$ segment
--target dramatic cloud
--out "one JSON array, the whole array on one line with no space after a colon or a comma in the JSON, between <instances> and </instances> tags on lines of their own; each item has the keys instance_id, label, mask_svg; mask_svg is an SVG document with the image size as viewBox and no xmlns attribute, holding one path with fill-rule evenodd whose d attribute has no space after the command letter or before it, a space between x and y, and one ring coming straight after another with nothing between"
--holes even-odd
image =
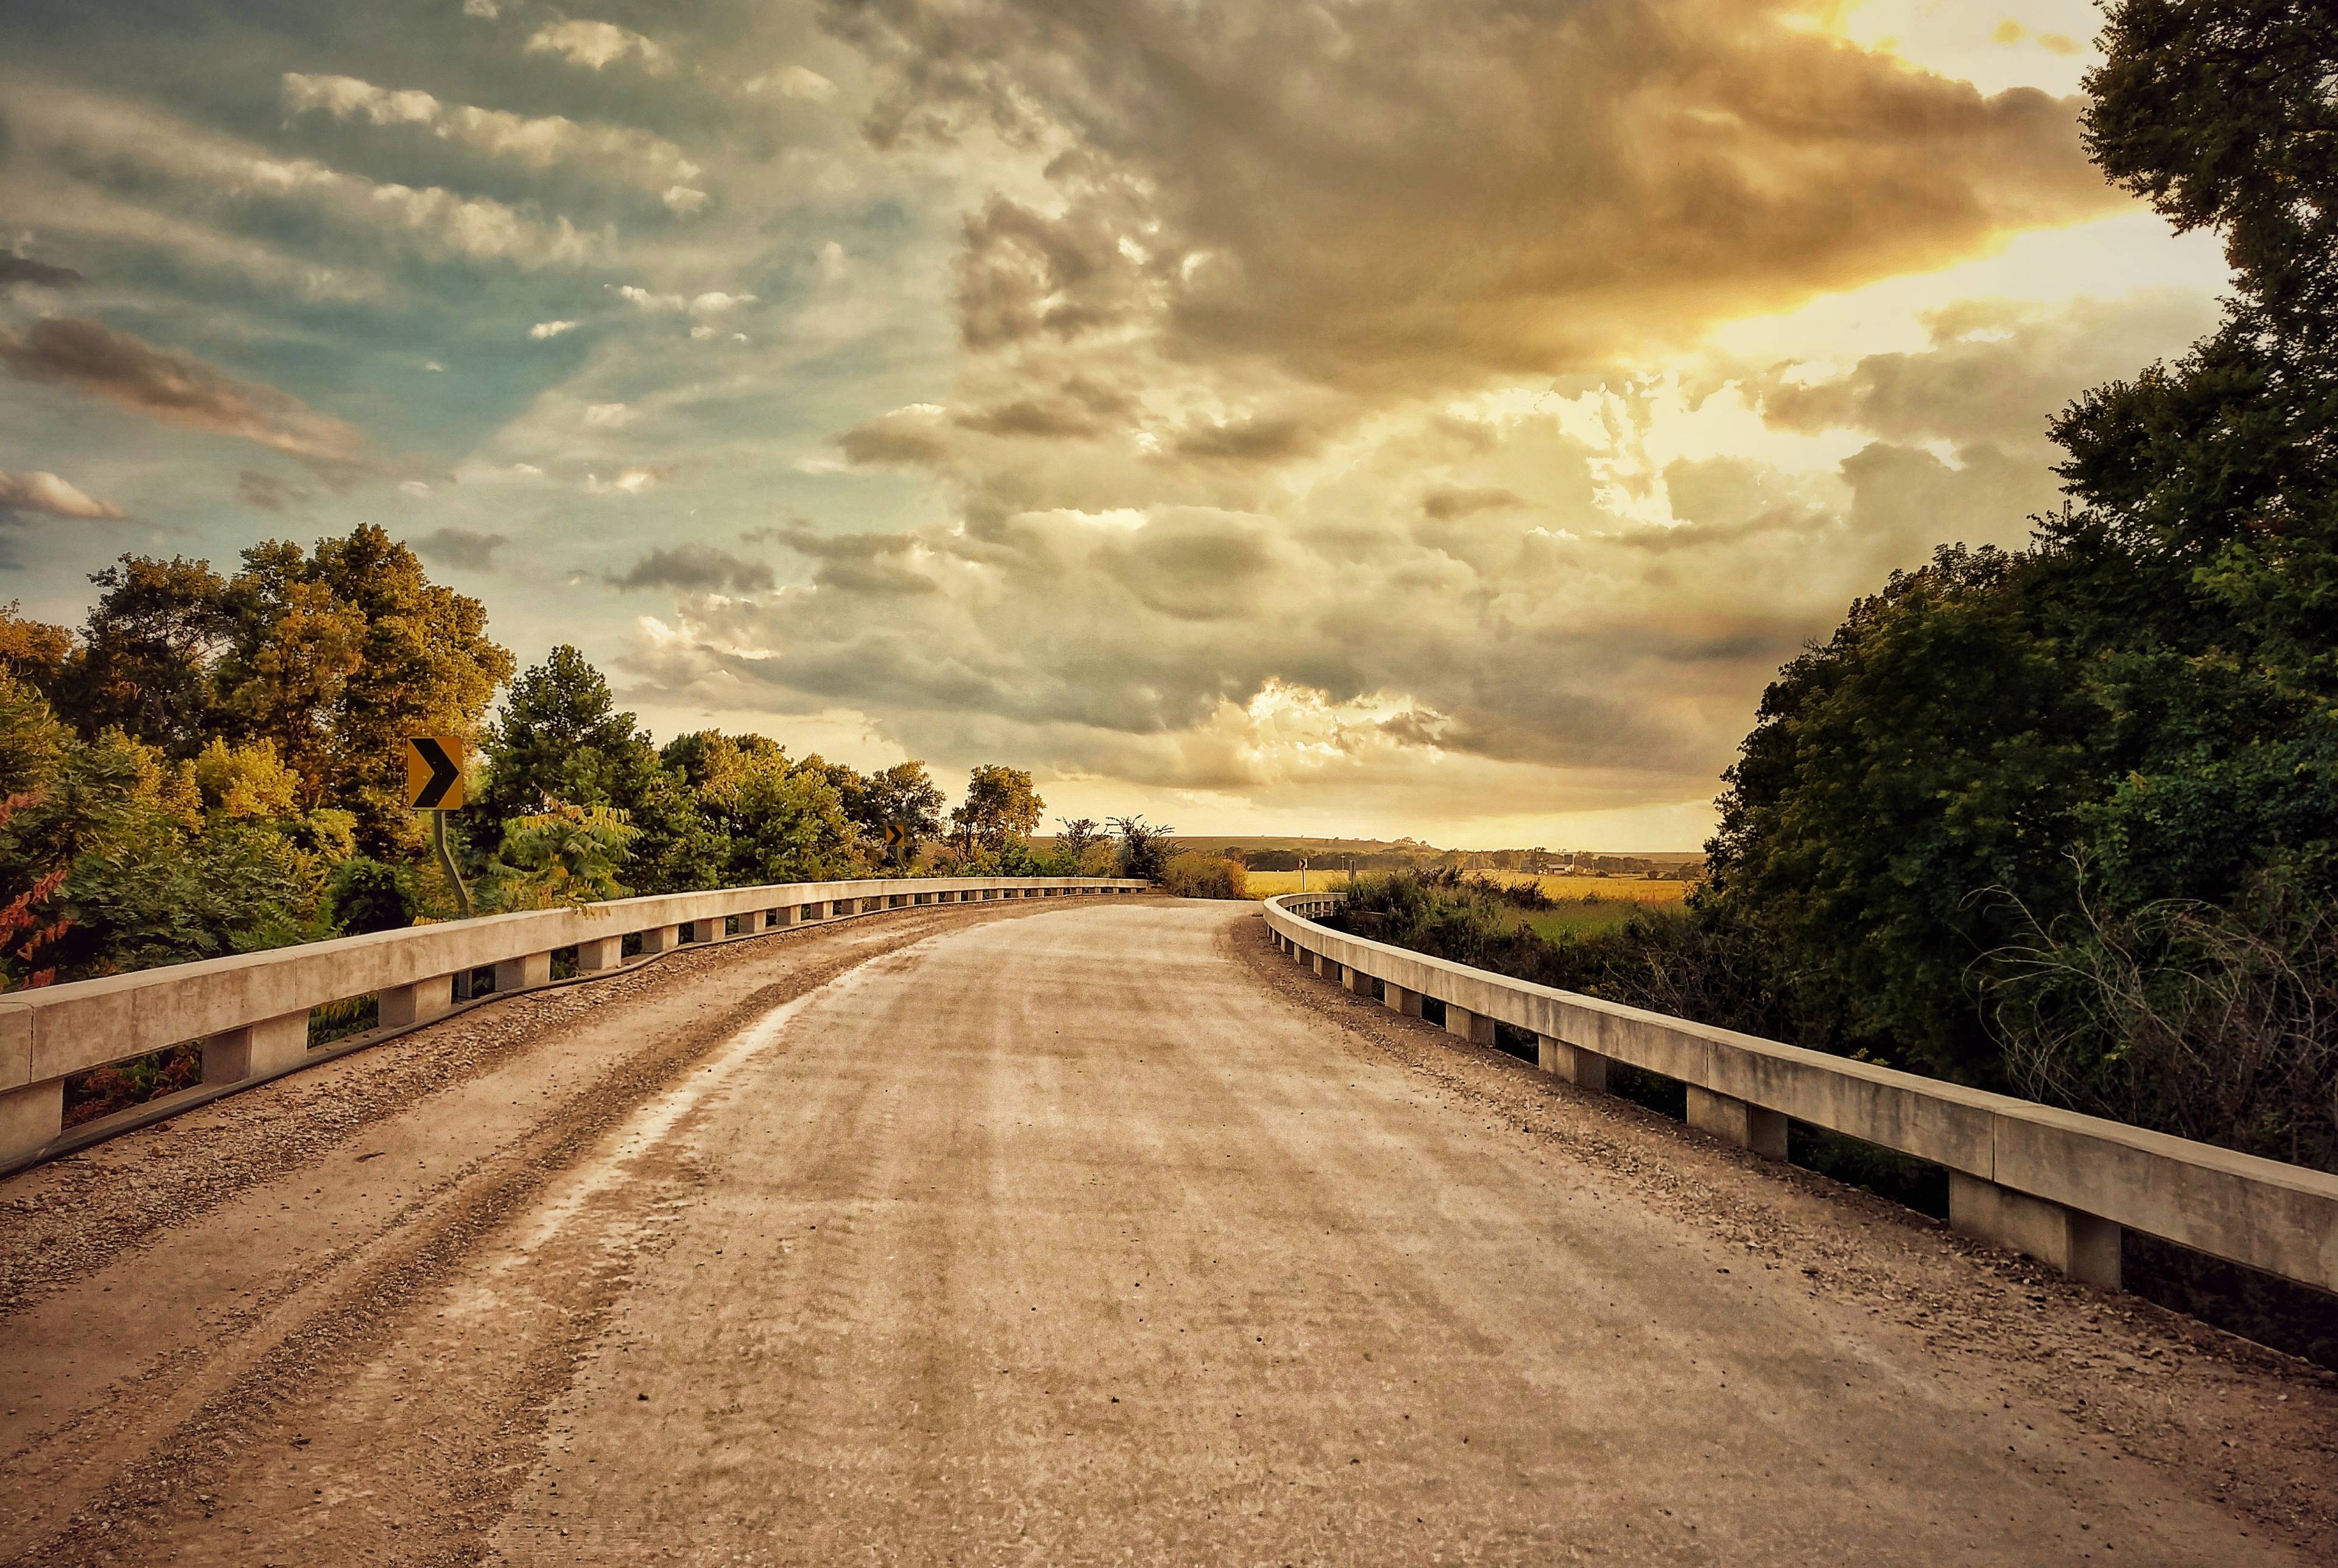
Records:
<instances>
[{"instance_id":1,"label":"dramatic cloud","mask_svg":"<svg viewBox=\"0 0 2338 1568\"><path fill-rule=\"evenodd\" d=\"M830 103L836 95L836 85L830 79L800 64L791 64L778 71L757 75L745 82L742 90L751 96L772 90L788 98L814 103Z\"/></svg>"},{"instance_id":2,"label":"dramatic cloud","mask_svg":"<svg viewBox=\"0 0 2338 1568\"><path fill-rule=\"evenodd\" d=\"M1993 96L1842 44L1807 24L1817 6L1791 0L1452 0L1429 13L1390 0L1341 5L1140 4L1071 9L1036 0L832 0L832 26L892 67L868 128L881 144L997 132L1052 149L1053 206L1001 194L969 221L958 286L962 329L974 346L1153 328L1184 352L1265 354L1311 377L1408 383L1594 365L1620 350L1679 341L1703 323L1969 254L2003 230L2107 211L2115 200L2082 156L2072 104L2024 90Z\"/></svg>"},{"instance_id":3,"label":"dramatic cloud","mask_svg":"<svg viewBox=\"0 0 2338 1568\"><path fill-rule=\"evenodd\" d=\"M273 513L280 513L313 499L315 492L311 489L264 470L246 469L240 472L236 494L239 500L254 508Z\"/></svg>"},{"instance_id":4,"label":"dramatic cloud","mask_svg":"<svg viewBox=\"0 0 2338 1568\"><path fill-rule=\"evenodd\" d=\"M86 520L123 520L128 514L115 505L92 497L54 473L36 471L13 473L0 469L0 518L35 513L61 518Z\"/></svg>"},{"instance_id":5,"label":"dramatic cloud","mask_svg":"<svg viewBox=\"0 0 2338 1568\"><path fill-rule=\"evenodd\" d=\"M0 331L0 363L25 379L63 385L171 425L251 441L327 470L347 470L361 461L365 441L354 426L313 410L297 398L274 387L237 379L193 358L163 350L92 321L55 317L38 319L20 335Z\"/></svg>"},{"instance_id":6,"label":"dramatic cloud","mask_svg":"<svg viewBox=\"0 0 2338 1568\"><path fill-rule=\"evenodd\" d=\"M1931 343L1923 350L1867 356L1841 378L1787 378L1775 371L1762 379L1763 412L1772 424L1803 432L1846 426L1911 443L1933 438L2044 443L2046 420L2085 388L2138 369L2136 344L2188 341L2207 332L2216 318L2213 302L2197 296L2160 293L2117 302L2084 301L2051 311L1990 301L1969 302L1931 317Z\"/></svg>"},{"instance_id":7,"label":"dramatic cloud","mask_svg":"<svg viewBox=\"0 0 2338 1568\"><path fill-rule=\"evenodd\" d=\"M12 83L11 133L56 177L78 180L76 201L103 206L112 189L129 180L184 211L235 225L249 222L256 211L287 206L345 230L377 251L385 233L400 235L424 254L532 266L584 262L601 240L578 230L566 217L546 218L528 207L439 186L377 181L307 157L288 157L140 105L67 88Z\"/></svg>"},{"instance_id":8,"label":"dramatic cloud","mask_svg":"<svg viewBox=\"0 0 2338 1568\"><path fill-rule=\"evenodd\" d=\"M586 493L604 495L636 496L648 492L675 471L673 465L661 466L636 466L624 468L613 478L604 481L597 473L588 475L585 485Z\"/></svg>"},{"instance_id":9,"label":"dramatic cloud","mask_svg":"<svg viewBox=\"0 0 2338 1568\"><path fill-rule=\"evenodd\" d=\"M412 28L314 7L299 25L201 11L181 28L37 22L13 31L0 184L0 423L31 460L137 501L142 521L218 561L273 528L320 533L403 516L435 569L496 573L496 632L524 653L571 640L614 673L652 728L750 727L852 760L1030 766L1056 808L1152 811L1193 828L1415 832L1454 839L1687 848L1776 665L1945 540L2017 545L2058 495L2046 421L2081 389L2180 349L2211 322L2226 276L2212 234L2176 239L2088 167L2075 130L2084 1L1420 0L800 0L619 8L601 21L530 0L467 0ZM0 530L41 560L27 598L81 595L113 530ZM94 416L68 387L178 426L250 442L246 472Z\"/></svg>"},{"instance_id":10,"label":"dramatic cloud","mask_svg":"<svg viewBox=\"0 0 2338 1568\"><path fill-rule=\"evenodd\" d=\"M511 543L506 535L457 527L444 527L408 541L425 558L465 570L483 572L494 569L496 552Z\"/></svg>"},{"instance_id":11,"label":"dramatic cloud","mask_svg":"<svg viewBox=\"0 0 2338 1568\"><path fill-rule=\"evenodd\" d=\"M288 115L318 111L339 120L362 120L378 127L418 126L433 136L536 168L568 162L627 175L647 184L690 181L702 172L676 145L662 138L628 128L584 124L563 116L524 116L508 112L444 103L422 90L389 90L353 77L286 73L281 79L283 103Z\"/></svg>"},{"instance_id":12,"label":"dramatic cloud","mask_svg":"<svg viewBox=\"0 0 2338 1568\"><path fill-rule=\"evenodd\" d=\"M73 269L44 262L0 247L0 293L5 293L18 286L64 288L83 282L83 275Z\"/></svg>"},{"instance_id":13,"label":"dramatic cloud","mask_svg":"<svg viewBox=\"0 0 2338 1568\"><path fill-rule=\"evenodd\" d=\"M574 64L597 71L629 58L637 60L642 69L653 75L671 75L675 68L673 55L663 45L642 34L611 23L587 20L569 20L544 26L529 39L529 53L556 53Z\"/></svg>"},{"instance_id":14,"label":"dramatic cloud","mask_svg":"<svg viewBox=\"0 0 2338 1568\"><path fill-rule=\"evenodd\" d=\"M771 590L775 583L773 571L767 564L748 561L708 544L695 544L653 551L625 572L608 577L612 585L621 589L671 588L692 593L743 593Z\"/></svg>"}]
</instances>

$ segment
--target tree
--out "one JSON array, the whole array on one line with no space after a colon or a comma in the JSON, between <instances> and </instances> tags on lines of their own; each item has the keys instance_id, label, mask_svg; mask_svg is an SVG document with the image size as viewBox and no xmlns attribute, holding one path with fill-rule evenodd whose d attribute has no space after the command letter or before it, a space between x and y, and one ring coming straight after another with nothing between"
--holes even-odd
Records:
<instances>
[{"instance_id":1,"label":"tree","mask_svg":"<svg viewBox=\"0 0 2338 1568\"><path fill-rule=\"evenodd\" d=\"M412 868L390 865L364 857L352 857L334 866L327 882L327 906L335 926L345 936L401 928L412 925L418 906Z\"/></svg>"},{"instance_id":2,"label":"tree","mask_svg":"<svg viewBox=\"0 0 2338 1568\"><path fill-rule=\"evenodd\" d=\"M191 756L219 726L219 699L211 676L212 664L234 632L227 583L204 562L175 557L169 561L127 555L89 580L103 591L85 621L80 655L57 673L54 689L63 708L86 740L113 728L174 756Z\"/></svg>"},{"instance_id":3,"label":"tree","mask_svg":"<svg viewBox=\"0 0 2338 1568\"><path fill-rule=\"evenodd\" d=\"M193 760L192 777L205 808L233 818L290 818L297 813L298 778L277 758L273 742L264 740L236 747L214 737Z\"/></svg>"},{"instance_id":4,"label":"tree","mask_svg":"<svg viewBox=\"0 0 2338 1568\"><path fill-rule=\"evenodd\" d=\"M1168 842L1175 829L1165 825L1148 825L1141 815L1107 818L1108 826L1120 836L1120 870L1123 877L1158 881L1164 874L1168 861Z\"/></svg>"},{"instance_id":5,"label":"tree","mask_svg":"<svg viewBox=\"0 0 2338 1568\"><path fill-rule=\"evenodd\" d=\"M606 807L556 804L544 811L506 820L501 841L482 878L481 901L490 908L506 911L579 905L624 897L630 891L618 879L638 830L630 826L624 812Z\"/></svg>"},{"instance_id":6,"label":"tree","mask_svg":"<svg viewBox=\"0 0 2338 1568\"><path fill-rule=\"evenodd\" d=\"M574 646L563 643L514 681L486 735L487 779L479 804L485 817L497 823L545 810L548 802L634 810L642 806L662 765L656 750L632 712L617 711L606 680Z\"/></svg>"},{"instance_id":7,"label":"tree","mask_svg":"<svg viewBox=\"0 0 2338 1568\"><path fill-rule=\"evenodd\" d=\"M914 864L923 843L942 832L941 810L946 800L923 763L909 760L854 780L852 787L841 793L846 810L875 853L891 864L906 867ZM891 843L888 830L898 827L902 832L902 842Z\"/></svg>"},{"instance_id":8,"label":"tree","mask_svg":"<svg viewBox=\"0 0 2338 1568\"><path fill-rule=\"evenodd\" d=\"M64 627L32 620L20 614L20 602L13 601L0 609L0 674L17 681L53 701L75 652L73 634Z\"/></svg>"},{"instance_id":9,"label":"tree","mask_svg":"<svg viewBox=\"0 0 2338 1568\"><path fill-rule=\"evenodd\" d=\"M1028 772L998 765L982 765L971 770L965 799L950 815L951 829L968 853L983 850L997 854L1011 840L1020 839L1036 828L1044 806Z\"/></svg>"},{"instance_id":10,"label":"tree","mask_svg":"<svg viewBox=\"0 0 2338 1568\"><path fill-rule=\"evenodd\" d=\"M742 751L738 764L710 781L701 791L702 809L718 829L725 847L722 885L735 886L819 879L849 874L860 868L855 832L838 793L820 770L789 768L784 752L774 747L767 751Z\"/></svg>"},{"instance_id":11,"label":"tree","mask_svg":"<svg viewBox=\"0 0 2338 1568\"><path fill-rule=\"evenodd\" d=\"M2298 1060L2323 1062L2322 1080L2294 1093L2338 1110L2338 1044L2308 976L2324 973L2338 878L2338 12L2298 0L2122 0L2111 8L2086 133L2107 173L2182 226L2223 233L2236 282L2223 325L2182 359L2088 391L2054 422L2071 504L2019 555L1951 550L1854 607L1832 640L1783 670L1726 783L1699 949L1755 972L1805 1044L1866 1049L1982 1082L2013 1070L2022 1086L2196 1132L2170 1108L2200 1096L2135 1077L2146 1040L2183 1034L2223 996L2322 1032ZM2247 1147L2264 1130L2226 1124L2219 1140ZM2140 975L2155 988L2139 1012L2123 988Z\"/></svg>"},{"instance_id":12,"label":"tree","mask_svg":"<svg viewBox=\"0 0 2338 1568\"><path fill-rule=\"evenodd\" d=\"M1882 594L1856 603L1830 642L1790 662L1764 694L1755 727L1724 780L1720 828L1707 848L1716 894L1732 902L1765 947L1785 956L1772 980L1787 995L1803 1044L1884 1052L1950 1076L1988 1079L1992 1053L1964 978L1972 961L2003 936L1989 925L2000 911L1975 896L1995 887L2036 888L2059 881L2080 803L2096 790L2102 717L2038 626L2019 591L2029 563L1993 550L1942 549L1930 567L1895 575Z\"/></svg>"},{"instance_id":13,"label":"tree","mask_svg":"<svg viewBox=\"0 0 2338 1568\"><path fill-rule=\"evenodd\" d=\"M374 524L361 524L344 539L320 540L310 556L289 543L269 543L244 552L245 568L227 587L235 632L214 675L224 703L244 733L269 738L303 782L303 804L330 802L358 814L359 842L370 854L418 846L422 829L402 802L402 738L414 733L476 734L494 692L515 668L511 654L486 636L485 608L476 601L429 582L418 557Z\"/></svg>"}]
</instances>

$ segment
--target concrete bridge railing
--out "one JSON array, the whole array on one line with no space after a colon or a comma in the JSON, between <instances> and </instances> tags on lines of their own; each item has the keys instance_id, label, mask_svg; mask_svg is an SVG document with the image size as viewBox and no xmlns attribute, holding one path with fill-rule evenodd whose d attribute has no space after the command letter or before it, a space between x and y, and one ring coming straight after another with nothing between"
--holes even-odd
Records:
<instances>
[{"instance_id":1,"label":"concrete bridge railing","mask_svg":"<svg viewBox=\"0 0 2338 1568\"><path fill-rule=\"evenodd\" d=\"M657 896L418 926L198 962L0 995L0 1171L34 1156L62 1132L64 1079L71 1074L200 1040L205 1084L270 1076L306 1056L310 1010L326 1004L373 996L382 1026L417 1024L452 1007L456 977L492 965L498 993L549 981L555 950L574 947L579 973L618 968L625 937L637 935L643 956L680 946L686 929L700 941L716 941L878 908L993 900L1131 893L1149 884L1115 878L958 877L791 884Z\"/></svg>"},{"instance_id":2,"label":"concrete bridge railing","mask_svg":"<svg viewBox=\"0 0 2338 1568\"><path fill-rule=\"evenodd\" d=\"M1605 1090L1610 1063L1622 1063L1685 1083L1691 1125L1773 1159L1785 1158L1788 1118L1941 1165L1950 1172L1950 1223L1958 1231L2034 1256L2082 1280L2117 1286L2123 1227L2325 1290L2338 1290L2338 1176L1524 982L1334 931L1313 919L1338 907L1339 895L1286 895L1267 901L1266 921L1282 950L1323 975L1416 1017L1425 997L1442 1003L1448 1032L1488 1044L1497 1021L1535 1034L1540 1067L1585 1088Z\"/></svg>"}]
</instances>

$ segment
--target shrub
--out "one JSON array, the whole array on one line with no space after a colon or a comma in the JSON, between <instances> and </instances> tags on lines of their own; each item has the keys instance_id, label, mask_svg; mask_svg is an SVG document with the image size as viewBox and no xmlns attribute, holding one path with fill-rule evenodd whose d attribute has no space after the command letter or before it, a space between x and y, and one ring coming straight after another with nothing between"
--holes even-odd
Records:
<instances>
[{"instance_id":1,"label":"shrub","mask_svg":"<svg viewBox=\"0 0 2338 1568\"><path fill-rule=\"evenodd\" d=\"M1187 853L1169 861L1159 879L1164 890L1175 897L1237 900L1248 897L1245 868L1241 863L1228 858Z\"/></svg>"},{"instance_id":2,"label":"shrub","mask_svg":"<svg viewBox=\"0 0 2338 1568\"><path fill-rule=\"evenodd\" d=\"M2076 913L2049 922L2029 921L2024 936L1979 965L1990 1023L2016 1092L2056 1104L2278 1160L2338 1171L2338 914L2285 887L2262 886L2235 909L2188 900L2162 900L2127 913L2108 913L2084 892Z\"/></svg>"},{"instance_id":3,"label":"shrub","mask_svg":"<svg viewBox=\"0 0 2338 1568\"><path fill-rule=\"evenodd\" d=\"M364 857L355 857L335 865L328 879L327 900L331 920L343 934L353 935L403 928L413 924L418 906L412 870Z\"/></svg>"}]
</instances>

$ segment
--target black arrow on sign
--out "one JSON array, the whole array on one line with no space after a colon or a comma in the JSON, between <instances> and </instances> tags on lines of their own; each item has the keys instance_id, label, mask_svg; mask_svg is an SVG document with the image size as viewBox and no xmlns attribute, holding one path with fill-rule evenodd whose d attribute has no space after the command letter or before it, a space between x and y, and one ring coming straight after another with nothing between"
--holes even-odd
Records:
<instances>
[{"instance_id":1,"label":"black arrow on sign","mask_svg":"<svg viewBox=\"0 0 2338 1568\"><path fill-rule=\"evenodd\" d=\"M460 770L435 739L417 738L410 742L426 765L432 769L432 775L412 803L415 809L436 808L460 777Z\"/></svg>"}]
</instances>

